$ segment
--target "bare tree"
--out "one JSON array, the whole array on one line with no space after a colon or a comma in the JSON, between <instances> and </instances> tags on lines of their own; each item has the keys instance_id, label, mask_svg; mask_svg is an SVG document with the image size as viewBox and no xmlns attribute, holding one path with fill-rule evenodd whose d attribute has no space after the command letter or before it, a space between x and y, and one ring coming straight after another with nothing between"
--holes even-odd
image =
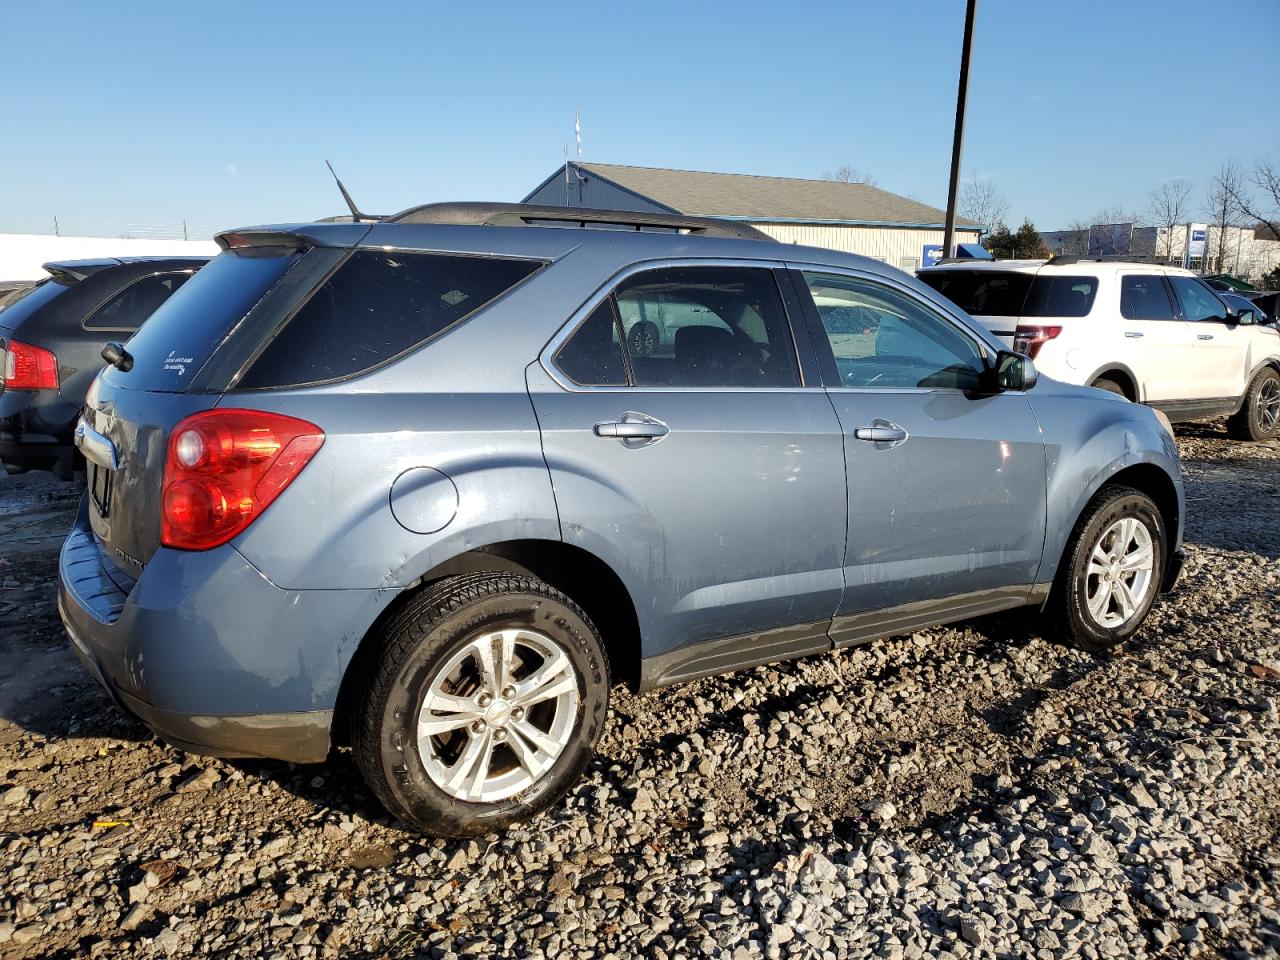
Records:
<instances>
[{"instance_id":1,"label":"bare tree","mask_svg":"<svg viewBox=\"0 0 1280 960\"><path fill-rule=\"evenodd\" d=\"M1118 205L1113 207L1103 208L1093 215L1092 224L1117 224L1130 223L1136 226L1144 225L1144 219L1140 213L1127 210L1122 206Z\"/></svg>"},{"instance_id":2,"label":"bare tree","mask_svg":"<svg viewBox=\"0 0 1280 960\"><path fill-rule=\"evenodd\" d=\"M873 177L849 165L842 165L833 171L828 171L823 174L823 179L833 181L848 183L860 183L874 186L876 182Z\"/></svg>"},{"instance_id":3,"label":"bare tree","mask_svg":"<svg viewBox=\"0 0 1280 960\"><path fill-rule=\"evenodd\" d=\"M1004 224L1010 206L1007 199L988 178L971 178L962 185L957 205L957 209L960 215L991 229Z\"/></svg>"},{"instance_id":4,"label":"bare tree","mask_svg":"<svg viewBox=\"0 0 1280 960\"><path fill-rule=\"evenodd\" d=\"M1211 225L1216 228L1216 269L1223 271L1226 251L1227 228L1234 225L1240 214L1240 207L1236 197L1244 191L1243 179L1238 166L1234 160L1227 160L1217 173L1209 182L1206 189L1206 199Z\"/></svg>"},{"instance_id":5,"label":"bare tree","mask_svg":"<svg viewBox=\"0 0 1280 960\"><path fill-rule=\"evenodd\" d=\"M1256 164L1248 184L1240 183L1231 195L1239 211L1259 225L1268 229L1272 237L1280 239L1280 163L1266 159ZM1256 188L1256 193L1250 187Z\"/></svg>"},{"instance_id":6,"label":"bare tree","mask_svg":"<svg viewBox=\"0 0 1280 960\"><path fill-rule=\"evenodd\" d=\"M1166 260L1170 259L1174 227L1186 220L1192 186L1188 180L1177 178L1165 182L1158 188L1150 192L1148 199L1148 211L1155 226L1165 231L1164 256ZM1158 254L1159 250L1152 250Z\"/></svg>"},{"instance_id":7,"label":"bare tree","mask_svg":"<svg viewBox=\"0 0 1280 960\"><path fill-rule=\"evenodd\" d=\"M1063 239L1062 253L1066 255L1085 256L1089 253L1089 236L1091 224L1081 220L1076 220L1067 224Z\"/></svg>"}]
</instances>

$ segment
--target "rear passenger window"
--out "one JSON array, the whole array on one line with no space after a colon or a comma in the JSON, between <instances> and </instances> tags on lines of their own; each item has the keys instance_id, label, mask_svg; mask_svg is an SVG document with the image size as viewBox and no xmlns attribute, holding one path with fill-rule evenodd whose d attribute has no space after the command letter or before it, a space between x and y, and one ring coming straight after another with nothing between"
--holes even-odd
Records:
<instances>
[{"instance_id":1,"label":"rear passenger window","mask_svg":"<svg viewBox=\"0 0 1280 960\"><path fill-rule=\"evenodd\" d=\"M160 274L137 279L107 301L84 320L83 327L87 329L134 331L180 287L191 277L190 272Z\"/></svg>"},{"instance_id":2,"label":"rear passenger window","mask_svg":"<svg viewBox=\"0 0 1280 960\"><path fill-rule=\"evenodd\" d=\"M799 386L800 377L785 310L771 270L758 268L691 266L646 271L625 281L614 293L636 386L756 388Z\"/></svg>"},{"instance_id":3,"label":"rear passenger window","mask_svg":"<svg viewBox=\"0 0 1280 960\"><path fill-rule=\"evenodd\" d=\"M612 299L608 297L591 315L555 355L555 361L558 368L576 383L587 386L625 386L626 378L621 341Z\"/></svg>"},{"instance_id":4,"label":"rear passenger window","mask_svg":"<svg viewBox=\"0 0 1280 960\"><path fill-rule=\"evenodd\" d=\"M1127 319L1140 320L1172 320L1176 318L1162 277L1158 275L1126 275L1121 278L1121 316Z\"/></svg>"},{"instance_id":5,"label":"rear passenger window","mask_svg":"<svg viewBox=\"0 0 1280 960\"><path fill-rule=\"evenodd\" d=\"M362 373L429 340L494 300L542 266L540 262L473 256L358 251L342 264L270 343L238 384L246 388L291 386L328 381Z\"/></svg>"}]
</instances>

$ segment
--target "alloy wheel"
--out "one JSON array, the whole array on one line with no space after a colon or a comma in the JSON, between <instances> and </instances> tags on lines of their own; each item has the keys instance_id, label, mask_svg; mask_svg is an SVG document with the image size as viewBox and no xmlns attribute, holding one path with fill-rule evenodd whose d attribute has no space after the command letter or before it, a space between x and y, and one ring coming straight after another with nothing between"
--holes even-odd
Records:
<instances>
[{"instance_id":1,"label":"alloy wheel","mask_svg":"<svg viewBox=\"0 0 1280 960\"><path fill-rule=\"evenodd\" d=\"M1258 424L1263 433L1269 433L1275 430L1280 423L1280 380L1269 378L1262 383L1256 400Z\"/></svg>"},{"instance_id":2,"label":"alloy wheel","mask_svg":"<svg viewBox=\"0 0 1280 960\"><path fill-rule=\"evenodd\" d=\"M1086 570L1086 605L1094 621L1103 628L1114 629L1123 626L1141 609L1154 580L1154 551L1151 533L1142 521L1133 517L1124 517L1105 529L1092 550Z\"/></svg>"},{"instance_id":3,"label":"alloy wheel","mask_svg":"<svg viewBox=\"0 0 1280 960\"><path fill-rule=\"evenodd\" d=\"M417 747L425 771L438 788L457 799L474 803L495 803L525 791L548 773L564 752L577 722L579 687L577 673L566 651L547 635L523 627L488 631L470 640L439 669L427 687L417 720Z\"/></svg>"}]
</instances>

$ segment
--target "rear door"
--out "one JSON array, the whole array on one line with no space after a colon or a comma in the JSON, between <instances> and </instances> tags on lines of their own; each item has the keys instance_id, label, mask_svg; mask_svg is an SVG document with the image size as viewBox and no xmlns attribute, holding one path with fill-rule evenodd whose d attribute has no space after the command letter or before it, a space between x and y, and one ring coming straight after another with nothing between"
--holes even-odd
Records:
<instances>
[{"instance_id":1,"label":"rear door","mask_svg":"<svg viewBox=\"0 0 1280 960\"><path fill-rule=\"evenodd\" d=\"M833 408L816 380L806 340L794 340L776 271L769 266L726 262L683 261L636 270L596 296L527 373L556 497L564 539L599 556L619 573L635 601L648 657L666 654L697 641L749 635L799 623L810 629L763 639L753 636L718 669L829 647L826 629L841 597L845 526L845 485L842 435ZM642 322L654 325L635 356L625 348ZM806 381L800 362L809 357Z\"/></svg>"},{"instance_id":2,"label":"rear door","mask_svg":"<svg viewBox=\"0 0 1280 960\"><path fill-rule=\"evenodd\" d=\"M1182 317L1195 337L1189 348L1193 351L1187 366L1188 382L1185 389L1188 397L1216 399L1238 398L1244 394L1250 370L1250 352L1251 330L1234 323L1228 324L1229 311L1225 303L1214 294L1208 286L1195 277L1170 274L1168 280L1176 298Z\"/></svg>"},{"instance_id":3,"label":"rear door","mask_svg":"<svg viewBox=\"0 0 1280 960\"><path fill-rule=\"evenodd\" d=\"M1180 316L1162 270L1128 270L1118 272L1119 318L1114 324L1099 327L1108 345L1107 356L1123 363L1138 377L1142 401L1155 403L1204 397L1207 384L1195 375L1195 336Z\"/></svg>"},{"instance_id":4,"label":"rear door","mask_svg":"<svg viewBox=\"0 0 1280 960\"><path fill-rule=\"evenodd\" d=\"M796 285L811 297L811 337L844 433L848 492L846 587L832 635L839 642L857 641L867 613L923 605L947 598L961 598L975 613L1023 603L1036 579L1041 560L1046 520L1046 460L1040 429L1026 396L1020 392L992 393L984 390L987 349L961 324L908 288L883 277L815 267L795 271Z\"/></svg>"}]
</instances>

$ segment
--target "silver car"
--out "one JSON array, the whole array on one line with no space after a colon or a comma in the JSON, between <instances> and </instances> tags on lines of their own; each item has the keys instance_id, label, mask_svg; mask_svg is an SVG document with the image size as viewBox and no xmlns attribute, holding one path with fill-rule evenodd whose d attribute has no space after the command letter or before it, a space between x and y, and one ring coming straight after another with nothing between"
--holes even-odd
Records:
<instances>
[{"instance_id":1,"label":"silver car","mask_svg":"<svg viewBox=\"0 0 1280 960\"><path fill-rule=\"evenodd\" d=\"M1183 504L1178 458L1168 424L1154 411L1097 390L1052 382L916 279L866 258L772 242L747 226L675 216L455 203L415 208L381 222L260 227L221 235L222 253L163 305L133 339L104 349L109 364L92 385L76 441L90 466L88 491L61 555L60 609L74 647L116 701L166 739L195 753L322 761L334 744L348 744L375 794L408 826L442 836L497 830L550 805L582 774L608 715L611 682L645 690L1020 606L1039 607L1065 639L1102 654L1131 637L1180 568ZM649 349L628 349L637 318L671 317Z\"/></svg>"}]
</instances>

